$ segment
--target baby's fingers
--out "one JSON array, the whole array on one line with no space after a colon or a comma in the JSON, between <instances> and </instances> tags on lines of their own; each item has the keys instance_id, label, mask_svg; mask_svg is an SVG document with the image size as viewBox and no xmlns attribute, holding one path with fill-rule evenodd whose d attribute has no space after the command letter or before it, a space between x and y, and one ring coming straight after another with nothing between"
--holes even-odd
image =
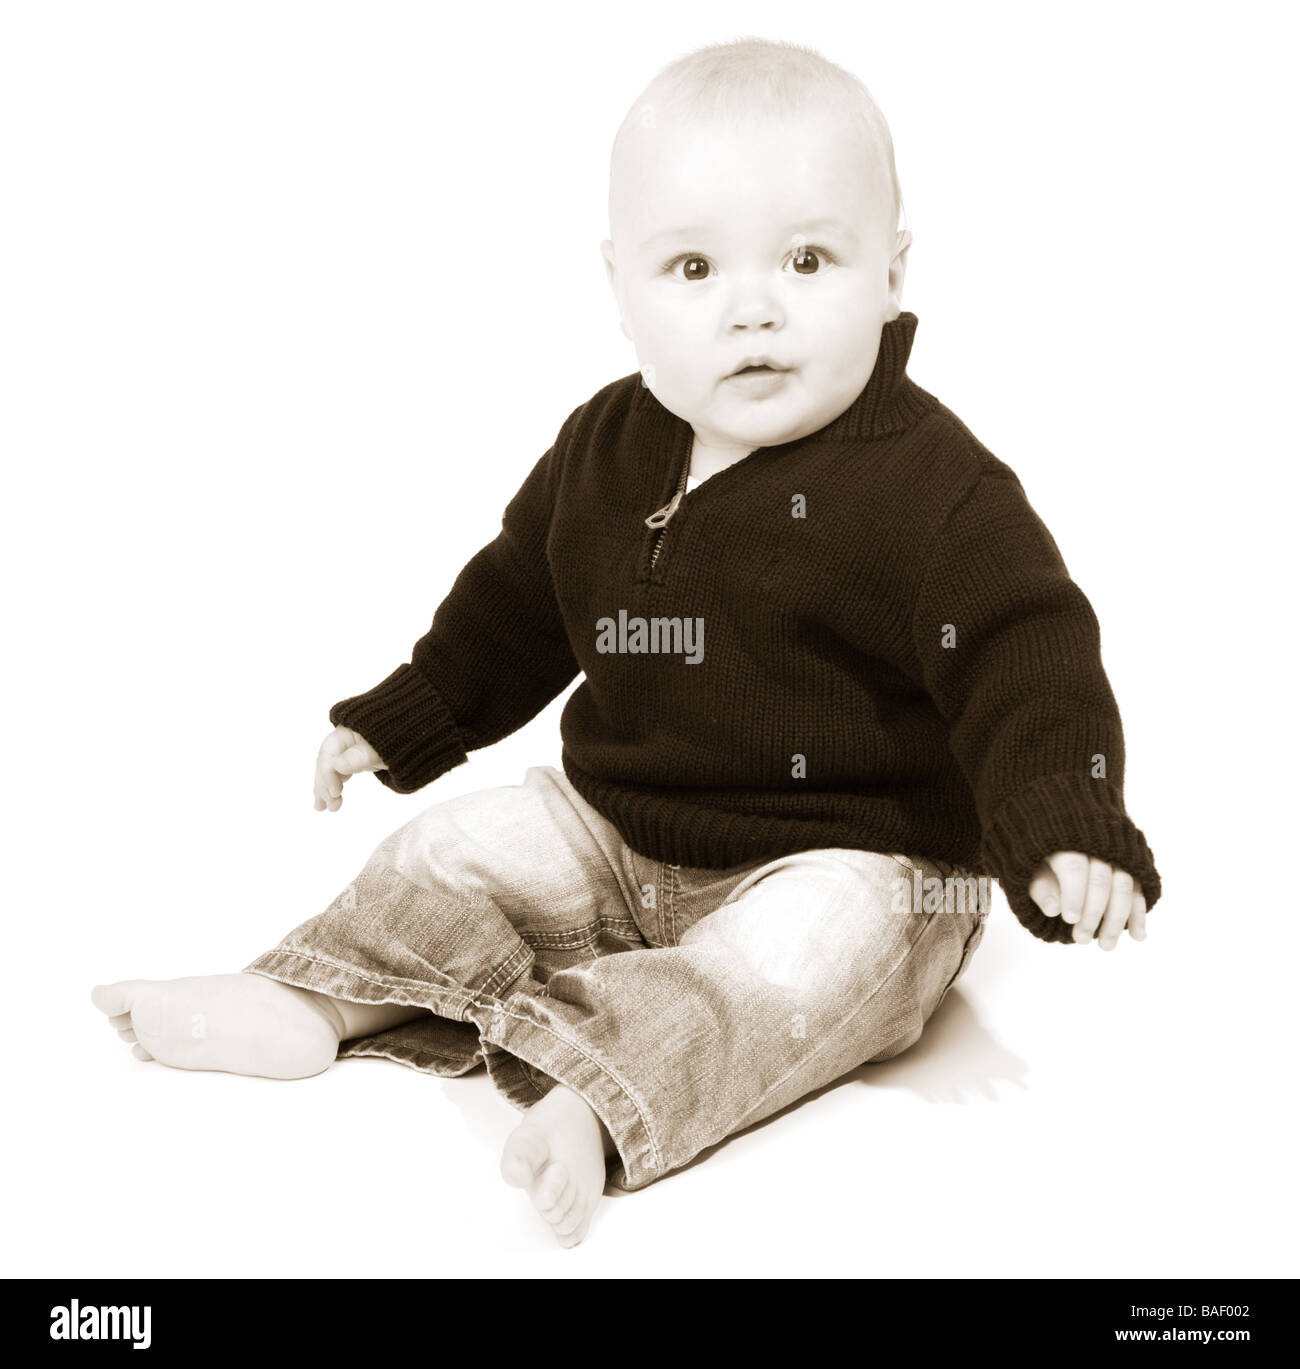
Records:
<instances>
[{"instance_id":1,"label":"baby's fingers","mask_svg":"<svg viewBox=\"0 0 1300 1369\"><path fill-rule=\"evenodd\" d=\"M1047 917L1057 917L1061 910L1060 886L1056 876L1049 866L1044 863L1027 887L1028 895Z\"/></svg>"},{"instance_id":2,"label":"baby's fingers","mask_svg":"<svg viewBox=\"0 0 1300 1369\"><path fill-rule=\"evenodd\" d=\"M1047 863L1056 875L1060 889L1060 901L1061 915L1067 923L1077 924L1082 914L1086 895L1089 866L1089 857L1081 852L1065 851L1054 853L1047 858Z\"/></svg>"},{"instance_id":3,"label":"baby's fingers","mask_svg":"<svg viewBox=\"0 0 1300 1369\"><path fill-rule=\"evenodd\" d=\"M341 805L341 789L336 777L332 787L318 778L314 793L314 806L316 811L338 811Z\"/></svg>"},{"instance_id":4,"label":"baby's fingers","mask_svg":"<svg viewBox=\"0 0 1300 1369\"><path fill-rule=\"evenodd\" d=\"M1095 935L1103 915L1110 901L1114 872L1111 866L1106 862L1094 857L1089 857L1085 900L1079 921L1075 929L1075 943L1085 943Z\"/></svg>"},{"instance_id":5,"label":"baby's fingers","mask_svg":"<svg viewBox=\"0 0 1300 1369\"><path fill-rule=\"evenodd\" d=\"M344 777L360 772L368 771L378 768L376 764L377 756L367 745L353 745L334 758L332 763L335 770Z\"/></svg>"},{"instance_id":6,"label":"baby's fingers","mask_svg":"<svg viewBox=\"0 0 1300 1369\"><path fill-rule=\"evenodd\" d=\"M323 745L317 761L314 788L315 807L317 812L328 808L332 811L336 811L340 805L343 779L335 768L337 756L330 754Z\"/></svg>"},{"instance_id":7,"label":"baby's fingers","mask_svg":"<svg viewBox=\"0 0 1300 1369\"><path fill-rule=\"evenodd\" d=\"M1145 914L1146 910L1145 900L1143 892L1138 888L1134 894L1128 922L1128 928L1131 938L1138 940L1146 940Z\"/></svg>"},{"instance_id":8,"label":"baby's fingers","mask_svg":"<svg viewBox=\"0 0 1300 1369\"><path fill-rule=\"evenodd\" d=\"M1133 879L1126 871L1116 868L1113 872L1108 903L1097 933L1097 942L1101 948L1108 951L1114 948L1129 919L1133 892Z\"/></svg>"}]
</instances>

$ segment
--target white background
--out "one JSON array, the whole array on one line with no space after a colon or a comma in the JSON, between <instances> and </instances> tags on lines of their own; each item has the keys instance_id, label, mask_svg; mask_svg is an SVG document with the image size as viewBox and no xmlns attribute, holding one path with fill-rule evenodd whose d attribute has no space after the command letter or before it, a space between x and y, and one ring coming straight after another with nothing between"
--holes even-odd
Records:
<instances>
[{"instance_id":1,"label":"white background","mask_svg":"<svg viewBox=\"0 0 1300 1369\"><path fill-rule=\"evenodd\" d=\"M1283 5L600 4L45 3L0 10L0 225L5 624L3 825L8 986L5 1273L52 1275L447 1275L1293 1276L1294 885L1295 270L1293 40ZM411 797L356 779L337 815L312 810L311 770L332 701L370 687L405 659L458 570L498 529L503 507L574 406L636 366L601 265L608 151L617 124L654 71L689 47L745 33L807 42L864 79L891 122L913 243L903 301L920 319L909 371L1015 470L1100 617L1105 665L1126 721L1128 808L1154 849L1165 886L1145 943L1077 950L1032 939L999 898L983 947L917 1046L834 1087L644 1191L607 1197L583 1246L564 1252L496 1169L500 1147L519 1116L482 1074L448 1082L368 1059L290 1084L136 1062L88 1001L95 983L235 970L332 900L383 836L427 805L559 762L559 700L525 729Z\"/></svg>"}]
</instances>

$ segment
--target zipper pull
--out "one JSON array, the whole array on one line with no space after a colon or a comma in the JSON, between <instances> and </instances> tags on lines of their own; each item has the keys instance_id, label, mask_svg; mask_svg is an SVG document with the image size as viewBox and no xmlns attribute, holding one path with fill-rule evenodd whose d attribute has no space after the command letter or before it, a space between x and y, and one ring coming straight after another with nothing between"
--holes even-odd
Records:
<instances>
[{"instance_id":1,"label":"zipper pull","mask_svg":"<svg viewBox=\"0 0 1300 1369\"><path fill-rule=\"evenodd\" d=\"M664 527L675 512L684 494L684 490L679 489L669 504L665 506L644 520L645 525L652 529L658 529Z\"/></svg>"}]
</instances>

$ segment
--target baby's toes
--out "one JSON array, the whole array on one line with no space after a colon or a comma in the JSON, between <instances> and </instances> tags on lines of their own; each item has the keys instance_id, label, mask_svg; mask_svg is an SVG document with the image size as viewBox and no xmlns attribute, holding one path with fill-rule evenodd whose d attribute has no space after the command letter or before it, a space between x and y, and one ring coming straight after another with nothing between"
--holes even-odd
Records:
<instances>
[{"instance_id":1,"label":"baby's toes","mask_svg":"<svg viewBox=\"0 0 1300 1369\"><path fill-rule=\"evenodd\" d=\"M572 1236L582 1228L586 1214L586 1205L575 1190L572 1198L567 1204L562 1214L554 1220L554 1229L557 1236L564 1237Z\"/></svg>"},{"instance_id":2,"label":"baby's toes","mask_svg":"<svg viewBox=\"0 0 1300 1369\"><path fill-rule=\"evenodd\" d=\"M589 1213L584 1213L579 1221L571 1231L562 1232L557 1228L555 1233L558 1244L563 1248L571 1248L581 1243L586 1237L589 1226Z\"/></svg>"},{"instance_id":3,"label":"baby's toes","mask_svg":"<svg viewBox=\"0 0 1300 1369\"><path fill-rule=\"evenodd\" d=\"M116 1017L129 1016L132 987L136 981L119 981L109 985L98 985L93 988L91 996L93 1005L112 1019Z\"/></svg>"},{"instance_id":4,"label":"baby's toes","mask_svg":"<svg viewBox=\"0 0 1300 1369\"><path fill-rule=\"evenodd\" d=\"M137 1043L132 1046L132 1055L143 1061L151 1061L155 1058L141 1045Z\"/></svg>"},{"instance_id":5,"label":"baby's toes","mask_svg":"<svg viewBox=\"0 0 1300 1369\"><path fill-rule=\"evenodd\" d=\"M566 1168L554 1160L548 1167L534 1190L534 1201L537 1208L550 1220L554 1220L563 1211L567 1203L562 1204L562 1200L566 1199L570 1191L569 1175Z\"/></svg>"},{"instance_id":6,"label":"baby's toes","mask_svg":"<svg viewBox=\"0 0 1300 1369\"><path fill-rule=\"evenodd\" d=\"M576 1184L570 1181L552 1207L544 1213L546 1218L555 1228L557 1232L562 1234L572 1229L574 1214L580 1219L581 1213L580 1195Z\"/></svg>"},{"instance_id":7,"label":"baby's toes","mask_svg":"<svg viewBox=\"0 0 1300 1369\"><path fill-rule=\"evenodd\" d=\"M145 1051L139 1058L151 1061L154 1057L139 1045L139 1039L135 1030L131 1013L127 1011L110 1015L107 1019L110 1026L124 1043L135 1045L138 1051ZM115 991L119 986L108 986L108 992ZM101 1006L100 1002L96 1000L96 1006ZM97 987L96 996L101 991Z\"/></svg>"},{"instance_id":8,"label":"baby's toes","mask_svg":"<svg viewBox=\"0 0 1300 1369\"><path fill-rule=\"evenodd\" d=\"M513 1186L527 1188L535 1183L549 1159L549 1148L544 1137L533 1130L520 1125L509 1137L503 1153L500 1168L503 1177Z\"/></svg>"}]
</instances>

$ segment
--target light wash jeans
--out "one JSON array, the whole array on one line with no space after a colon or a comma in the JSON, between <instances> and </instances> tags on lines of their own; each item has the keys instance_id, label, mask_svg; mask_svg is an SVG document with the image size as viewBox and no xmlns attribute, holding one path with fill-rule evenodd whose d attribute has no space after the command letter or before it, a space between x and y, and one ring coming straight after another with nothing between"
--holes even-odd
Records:
<instances>
[{"instance_id":1,"label":"light wash jeans","mask_svg":"<svg viewBox=\"0 0 1300 1369\"><path fill-rule=\"evenodd\" d=\"M902 855L826 847L720 869L674 866L636 853L555 767L529 767L522 784L479 791L433 805L384 840L346 891L244 970L351 1002L416 1004L434 1014L342 1045L338 1057L380 1056L437 1076L461 1076L481 1063L509 1102L526 1110L559 1081L581 1095L604 1121L618 1149L613 1182L631 1192L690 1162L699 1152L868 1062L892 1058L914 1043L983 938L988 886L962 869ZM928 904L913 898L917 874L930 883Z\"/></svg>"}]
</instances>

